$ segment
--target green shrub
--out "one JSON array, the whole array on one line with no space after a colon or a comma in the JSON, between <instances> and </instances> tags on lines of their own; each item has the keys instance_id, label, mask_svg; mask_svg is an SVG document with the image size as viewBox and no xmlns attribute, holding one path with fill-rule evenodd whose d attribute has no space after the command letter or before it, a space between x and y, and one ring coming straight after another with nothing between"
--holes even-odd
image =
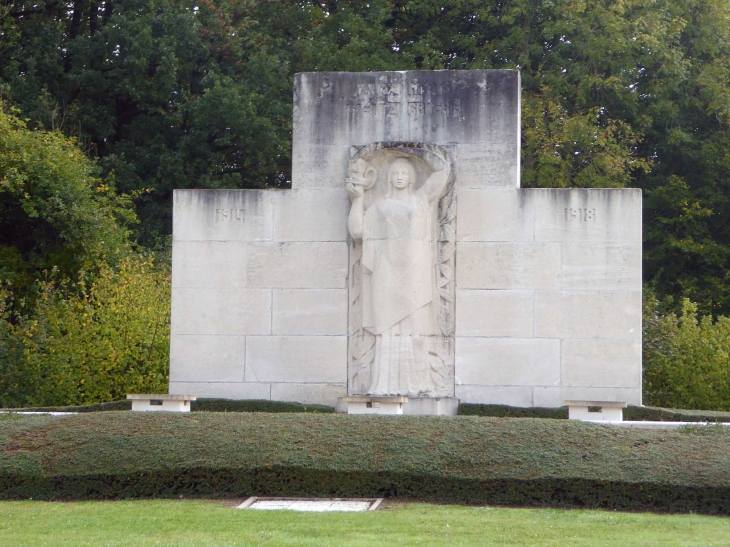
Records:
<instances>
[{"instance_id":1,"label":"green shrub","mask_svg":"<svg viewBox=\"0 0 730 547\"><path fill-rule=\"evenodd\" d=\"M334 413L334 408L329 406L316 404L306 405L298 403L263 400L238 400L207 398L205 399L198 399L191 403L191 411L230 412L251 412L284 413L310 412L319 413Z\"/></svg>"},{"instance_id":2,"label":"green shrub","mask_svg":"<svg viewBox=\"0 0 730 547\"><path fill-rule=\"evenodd\" d=\"M537 418L554 419L568 419L568 407L553 408L531 407L524 408L505 405L471 404L460 404L458 411L459 415L465 415L489 417Z\"/></svg>"},{"instance_id":3,"label":"green shrub","mask_svg":"<svg viewBox=\"0 0 730 547\"><path fill-rule=\"evenodd\" d=\"M0 365L0 407L78 405L123 399L127 393L144 392L166 392L168 383L170 278L168 267L154 263L153 259L129 252L119 260L115 268L103 262L94 283L88 288L81 282L73 286L66 282L44 281L32 307L10 314L8 302L14 297L6 285L0 295L0 346L5 358Z\"/></svg>"},{"instance_id":4,"label":"green shrub","mask_svg":"<svg viewBox=\"0 0 730 547\"><path fill-rule=\"evenodd\" d=\"M60 417L0 415L0 499L70 499L160 497L241 497L253 495L362 497L389 497L461 503L622 509L730 514L730 431L715 427L670 431L623 429L566 420L407 416L352 416L304 413L159 413L105 412Z\"/></svg>"},{"instance_id":5,"label":"green shrub","mask_svg":"<svg viewBox=\"0 0 730 547\"><path fill-rule=\"evenodd\" d=\"M679 315L671 312L661 313L657 300L649 295L645 302L644 321L644 402L653 406L686 409L730 410L730 318L721 316L714 322L710 316L699 317L696 305L685 298Z\"/></svg>"}]
</instances>

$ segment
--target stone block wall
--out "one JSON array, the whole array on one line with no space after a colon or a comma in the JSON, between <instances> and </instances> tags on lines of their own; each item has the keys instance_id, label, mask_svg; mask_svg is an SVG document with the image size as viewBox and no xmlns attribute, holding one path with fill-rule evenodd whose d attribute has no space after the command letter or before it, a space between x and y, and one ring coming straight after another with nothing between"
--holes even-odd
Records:
<instances>
[{"instance_id":1,"label":"stone block wall","mask_svg":"<svg viewBox=\"0 0 730 547\"><path fill-rule=\"evenodd\" d=\"M623 401L641 405L641 190L525 189L517 190L471 189L459 191L457 206L456 311L456 395L463 402L555 407L570 399Z\"/></svg>"},{"instance_id":2,"label":"stone block wall","mask_svg":"<svg viewBox=\"0 0 730 547\"><path fill-rule=\"evenodd\" d=\"M293 190L176 190L174 195L172 320L170 393L239 399L265 399L334 405L347 392L349 269L345 172L354 147L379 143L429 143L444 148L453 159L456 195L455 395L463 402L558 407L567 399L613 400L641 404L641 194L639 190L519 189L520 121L519 73L512 71L437 71L419 72L299 74L294 85Z\"/></svg>"},{"instance_id":3,"label":"stone block wall","mask_svg":"<svg viewBox=\"0 0 730 547\"><path fill-rule=\"evenodd\" d=\"M174 195L172 323L170 393L241 399L264 399L335 405L338 397L346 394L347 312L347 267L346 216L347 198L344 191L327 189L286 191L248 190L177 190Z\"/></svg>"}]
</instances>

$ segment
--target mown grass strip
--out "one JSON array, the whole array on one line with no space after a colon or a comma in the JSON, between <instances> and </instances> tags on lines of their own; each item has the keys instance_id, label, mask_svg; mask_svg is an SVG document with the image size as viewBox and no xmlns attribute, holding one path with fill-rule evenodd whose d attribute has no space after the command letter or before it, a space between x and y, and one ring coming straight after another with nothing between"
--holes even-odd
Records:
<instances>
[{"instance_id":1,"label":"mown grass strip","mask_svg":"<svg viewBox=\"0 0 730 547\"><path fill-rule=\"evenodd\" d=\"M569 507L594 507L730 514L730 432L714 427L674 431L620 429L565 420L423 417L352 416L328 414L162 413L103 412L62 417L5 415L0 424L0 498L73 499L193 496L204 497L263 495L363 497L390 497L458 503Z\"/></svg>"},{"instance_id":2,"label":"mown grass strip","mask_svg":"<svg viewBox=\"0 0 730 547\"><path fill-rule=\"evenodd\" d=\"M104 546L108 547L173 546L220 547L270 545L373 547L382 545L415 546L419 547L452 545L487 546L501 545L555 547L576 547L602 545L679 547L725 545L730 529L727 519L695 515L665 515L600 511L443 506L422 504L400 505L369 513L334 513L320 514L271 511L241 511L207 501L144 500L140 501L66 503L27 502L0 502L0 536L4 545L41 545L52 547Z\"/></svg>"}]
</instances>

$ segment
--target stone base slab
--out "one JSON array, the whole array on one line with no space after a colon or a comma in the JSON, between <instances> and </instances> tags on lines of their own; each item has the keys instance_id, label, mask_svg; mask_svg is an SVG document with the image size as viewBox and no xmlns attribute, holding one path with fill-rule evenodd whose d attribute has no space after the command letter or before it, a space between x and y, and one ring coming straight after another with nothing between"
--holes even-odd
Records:
<instances>
[{"instance_id":1,"label":"stone base slab","mask_svg":"<svg viewBox=\"0 0 730 547\"><path fill-rule=\"evenodd\" d=\"M128 394L127 399L132 401L132 411L147 411L190 412L190 402L196 400L195 396L188 395L160 394Z\"/></svg>"},{"instance_id":2,"label":"stone base slab","mask_svg":"<svg viewBox=\"0 0 730 547\"><path fill-rule=\"evenodd\" d=\"M457 415L459 403L458 398L448 397L442 398L394 396L390 397L380 396L350 396L339 398L337 408L339 412L351 414L375 414L398 415Z\"/></svg>"},{"instance_id":3,"label":"stone base slab","mask_svg":"<svg viewBox=\"0 0 730 547\"><path fill-rule=\"evenodd\" d=\"M372 414L395 415L400 415L404 414L404 406L408 401L408 397L399 396L389 397L348 396L339 398L340 403L339 407L346 408L347 414Z\"/></svg>"}]
</instances>

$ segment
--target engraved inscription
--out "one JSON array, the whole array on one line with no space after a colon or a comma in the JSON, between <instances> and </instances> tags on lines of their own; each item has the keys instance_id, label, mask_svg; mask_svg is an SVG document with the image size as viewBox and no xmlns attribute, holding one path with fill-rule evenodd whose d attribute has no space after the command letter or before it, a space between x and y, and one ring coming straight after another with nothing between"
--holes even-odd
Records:
<instances>
[{"instance_id":1,"label":"engraved inscription","mask_svg":"<svg viewBox=\"0 0 730 547\"><path fill-rule=\"evenodd\" d=\"M227 209L215 209L215 222L236 221L244 221L244 209Z\"/></svg>"},{"instance_id":2,"label":"engraved inscription","mask_svg":"<svg viewBox=\"0 0 730 547\"><path fill-rule=\"evenodd\" d=\"M461 119L463 114L461 100L457 98L449 100L452 88L452 84L448 82L430 83L422 83L415 79L408 85L388 80L375 83L359 83L356 91L349 95L341 96L338 100L343 101L346 109L353 117L373 117L377 116L396 117L405 109L406 115L410 118L420 118L425 115L438 117L445 121L449 117Z\"/></svg>"},{"instance_id":3,"label":"engraved inscription","mask_svg":"<svg viewBox=\"0 0 730 547\"><path fill-rule=\"evenodd\" d=\"M565 217L566 221L590 222L596 220L596 208L565 208Z\"/></svg>"}]
</instances>

